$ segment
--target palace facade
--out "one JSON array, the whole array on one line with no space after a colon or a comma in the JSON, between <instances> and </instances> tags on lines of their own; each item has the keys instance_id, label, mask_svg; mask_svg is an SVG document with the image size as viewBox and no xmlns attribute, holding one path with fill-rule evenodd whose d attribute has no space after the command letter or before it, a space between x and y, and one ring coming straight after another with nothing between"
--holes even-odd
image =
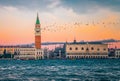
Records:
<instances>
[{"instance_id":1,"label":"palace facade","mask_svg":"<svg viewBox=\"0 0 120 81\"><path fill-rule=\"evenodd\" d=\"M88 58L108 58L108 45L106 44L104 44L96 42L86 42L88 43L83 42L79 43L75 42L73 43L66 43L66 58L69 59L73 59Z\"/></svg>"}]
</instances>

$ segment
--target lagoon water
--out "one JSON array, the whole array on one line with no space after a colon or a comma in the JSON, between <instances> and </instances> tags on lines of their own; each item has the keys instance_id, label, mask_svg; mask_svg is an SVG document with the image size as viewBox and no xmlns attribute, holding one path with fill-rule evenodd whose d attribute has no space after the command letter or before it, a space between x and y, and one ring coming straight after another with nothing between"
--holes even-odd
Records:
<instances>
[{"instance_id":1,"label":"lagoon water","mask_svg":"<svg viewBox=\"0 0 120 81\"><path fill-rule=\"evenodd\" d=\"M78 60L28 60L24 61L20 60L0 60L0 80L4 80L9 81L7 80L16 81L51 81L82 81L80 80L85 81L83 80L90 81L120 81L120 59L82 59Z\"/></svg>"}]
</instances>

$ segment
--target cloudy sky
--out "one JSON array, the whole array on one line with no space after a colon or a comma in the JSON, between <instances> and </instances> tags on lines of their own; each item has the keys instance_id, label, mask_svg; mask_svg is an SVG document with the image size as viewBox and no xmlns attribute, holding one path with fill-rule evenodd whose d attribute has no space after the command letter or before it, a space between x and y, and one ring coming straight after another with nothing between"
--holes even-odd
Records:
<instances>
[{"instance_id":1,"label":"cloudy sky","mask_svg":"<svg viewBox=\"0 0 120 81\"><path fill-rule=\"evenodd\" d=\"M114 38L115 39L120 39L120 0L0 0L0 44L17 44L30 43L34 42L34 30L36 19L37 12L38 12L42 30L42 42L46 42L55 41L59 42L62 41L73 41L74 37L77 41L86 40L84 41L98 40Z\"/></svg>"}]
</instances>

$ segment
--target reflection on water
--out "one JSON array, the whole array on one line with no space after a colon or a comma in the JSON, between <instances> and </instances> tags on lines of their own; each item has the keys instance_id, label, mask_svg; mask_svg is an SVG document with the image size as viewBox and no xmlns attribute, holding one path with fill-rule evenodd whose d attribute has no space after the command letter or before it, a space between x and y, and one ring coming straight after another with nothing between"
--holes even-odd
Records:
<instances>
[{"instance_id":1,"label":"reflection on water","mask_svg":"<svg viewBox=\"0 0 120 81\"><path fill-rule=\"evenodd\" d=\"M79 60L29 60L25 61L17 60L0 60L0 80L16 80L20 81L22 80L39 81L43 80L44 81L52 80L54 81L59 80L57 81L66 80L70 81L73 80L93 80L97 81L102 80L120 80L120 59L83 59Z\"/></svg>"}]
</instances>

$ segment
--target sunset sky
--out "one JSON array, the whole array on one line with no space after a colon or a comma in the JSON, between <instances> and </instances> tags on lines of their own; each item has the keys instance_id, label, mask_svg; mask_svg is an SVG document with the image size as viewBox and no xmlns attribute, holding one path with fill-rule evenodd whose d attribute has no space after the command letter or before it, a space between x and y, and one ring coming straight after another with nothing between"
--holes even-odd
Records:
<instances>
[{"instance_id":1,"label":"sunset sky","mask_svg":"<svg viewBox=\"0 0 120 81\"><path fill-rule=\"evenodd\" d=\"M109 39L114 38L112 39L120 40L120 0L0 0L0 44L19 44L34 43L34 31L37 14L38 11L42 30L42 42L56 42L73 41L75 37L77 41L85 40L86 41Z\"/></svg>"}]
</instances>

